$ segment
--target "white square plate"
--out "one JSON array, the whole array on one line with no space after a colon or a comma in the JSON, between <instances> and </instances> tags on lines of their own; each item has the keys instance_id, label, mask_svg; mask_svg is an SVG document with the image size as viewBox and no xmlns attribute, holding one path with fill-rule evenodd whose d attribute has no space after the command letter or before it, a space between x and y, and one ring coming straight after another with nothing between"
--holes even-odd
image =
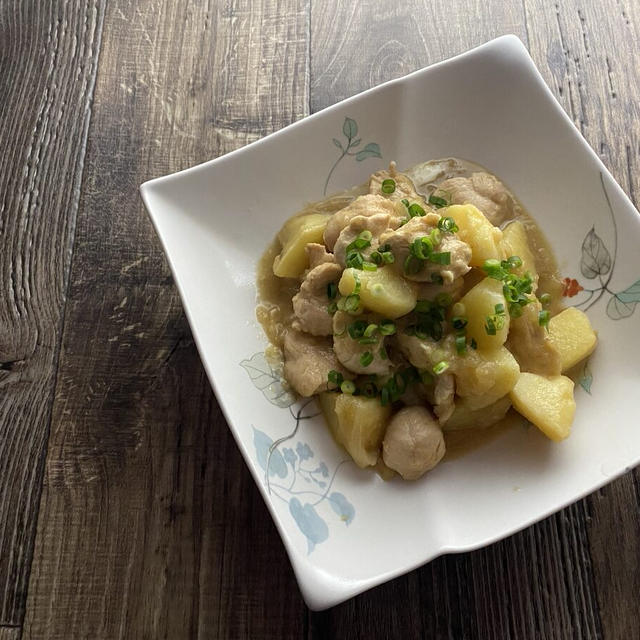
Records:
<instances>
[{"instance_id":1,"label":"white square plate","mask_svg":"<svg viewBox=\"0 0 640 640\"><path fill-rule=\"evenodd\" d=\"M448 552L474 549L509 535L595 490L640 462L640 432L637 415L640 303L640 216L552 96L519 39L507 35L464 54L353 97L233 153L182 172L147 182L140 190L165 249L206 370L238 444L282 536L306 602L313 609L326 608ZM571 438L556 445L532 428L516 428L466 455L441 465L417 482L383 481L373 473L359 470L332 440L320 417L299 420L316 413L312 404L305 407L284 391L261 354L267 341L255 319L255 263L283 222L306 202L360 182L393 159L403 168L428 159L455 156L478 162L505 180L541 225L553 245L567 281L567 303L583 305L599 333L600 343L577 385L577 411Z\"/></svg>"}]
</instances>

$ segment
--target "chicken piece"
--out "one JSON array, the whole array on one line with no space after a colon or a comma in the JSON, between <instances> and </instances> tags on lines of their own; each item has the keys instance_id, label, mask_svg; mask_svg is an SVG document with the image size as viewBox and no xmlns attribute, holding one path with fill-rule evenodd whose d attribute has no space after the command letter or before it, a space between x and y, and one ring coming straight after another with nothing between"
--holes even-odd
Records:
<instances>
[{"instance_id":1,"label":"chicken piece","mask_svg":"<svg viewBox=\"0 0 640 640\"><path fill-rule=\"evenodd\" d=\"M442 430L426 407L413 406L404 408L394 415L389 424L383 440L383 461L390 468L397 472L406 480L412 480L420 478L425 472L435 467L445 454L446 448Z\"/></svg>"},{"instance_id":2,"label":"chicken piece","mask_svg":"<svg viewBox=\"0 0 640 640\"><path fill-rule=\"evenodd\" d=\"M328 373L333 370L340 372L346 378L353 378L351 374L340 365L332 348L330 339L311 336L294 330L289 330L284 337L284 377L300 396L308 397L328 389Z\"/></svg>"},{"instance_id":3,"label":"chicken piece","mask_svg":"<svg viewBox=\"0 0 640 640\"><path fill-rule=\"evenodd\" d=\"M452 204L473 204L483 213L494 226L500 226L505 220L512 219L515 215L516 202L513 196L499 180L490 174L482 172L477 172L468 177L456 177L445 180L440 184L435 193L442 196Z\"/></svg>"},{"instance_id":4,"label":"chicken piece","mask_svg":"<svg viewBox=\"0 0 640 640\"><path fill-rule=\"evenodd\" d=\"M455 408L454 400L455 394L455 378L453 374L445 372L437 377L434 389L433 407L439 423L444 424L451 416Z\"/></svg>"},{"instance_id":5,"label":"chicken piece","mask_svg":"<svg viewBox=\"0 0 640 640\"><path fill-rule=\"evenodd\" d=\"M378 333L374 334L375 343L363 344L357 339L352 338L348 330L349 325L357 321L371 322L375 323L376 319L362 316L354 317L342 311L338 311L333 316L334 350L335 354L342 365L352 372L359 374L370 374L383 375L387 374L392 366L390 360L383 349L385 338ZM363 364L366 360L368 352L373 358L368 364Z\"/></svg>"},{"instance_id":6,"label":"chicken piece","mask_svg":"<svg viewBox=\"0 0 640 640\"><path fill-rule=\"evenodd\" d=\"M359 216L372 216L378 214L388 214L390 218L389 226L393 229L397 228L406 217L406 207L401 203L390 200L380 195L367 194L357 198L344 208L336 212L330 217L324 232L324 241L327 248L332 251L341 231L348 225L352 218Z\"/></svg>"},{"instance_id":7,"label":"chicken piece","mask_svg":"<svg viewBox=\"0 0 640 640\"><path fill-rule=\"evenodd\" d=\"M427 370L431 372L434 366L443 361L449 362L450 368L454 366L457 355L453 335L449 335L437 342L430 338L422 339L414 335L409 335L402 331L398 331L396 336L398 346L400 350L413 366L421 370Z\"/></svg>"},{"instance_id":8,"label":"chicken piece","mask_svg":"<svg viewBox=\"0 0 640 640\"><path fill-rule=\"evenodd\" d=\"M371 216L357 216L351 219L349 223L340 233L334 247L334 255L336 260L342 267L346 267L346 251L348 246L358 237L361 232L366 230L371 232L372 238L370 242L370 246L359 251L367 261L371 253L379 248L379 236L389 228L390 218L389 214L376 214Z\"/></svg>"},{"instance_id":9,"label":"chicken piece","mask_svg":"<svg viewBox=\"0 0 640 640\"><path fill-rule=\"evenodd\" d=\"M454 302L461 298L464 285L464 280L462 277L458 277L451 282L441 285L429 282L418 284L418 300L428 300L432 301L440 294L449 294Z\"/></svg>"},{"instance_id":10,"label":"chicken piece","mask_svg":"<svg viewBox=\"0 0 640 640\"><path fill-rule=\"evenodd\" d=\"M299 291L292 299L293 308L296 318L293 323L293 328L307 332L315 336L327 336L332 334L332 317L328 311L329 300L327 294L327 285L332 282L336 283L336 287L343 269L336 263L325 262L308 271Z\"/></svg>"},{"instance_id":11,"label":"chicken piece","mask_svg":"<svg viewBox=\"0 0 640 640\"><path fill-rule=\"evenodd\" d=\"M322 264L329 263L335 263L336 261L334 255L327 252L324 245L316 243L308 243L305 248L309 261L309 271Z\"/></svg>"},{"instance_id":12,"label":"chicken piece","mask_svg":"<svg viewBox=\"0 0 640 640\"><path fill-rule=\"evenodd\" d=\"M369 183L369 193L374 194L381 195L391 200L400 201L406 199L413 201L419 200L421 205L424 202L422 197L417 193L414 185L410 178L404 174L397 171L395 162L391 162L388 170L382 170L372 174ZM383 181L391 178L395 183L395 189L392 193L387 194L382 191L382 185Z\"/></svg>"},{"instance_id":13,"label":"chicken piece","mask_svg":"<svg viewBox=\"0 0 640 640\"><path fill-rule=\"evenodd\" d=\"M422 267L417 273L405 274L403 270L412 244L416 239L428 236L438 223L440 216L434 213L429 213L424 216L412 218L400 228L383 233L380 237L379 244L389 244L395 258L394 267L398 270L409 280L421 282L432 282L434 276L442 276L444 284L451 284L457 278L461 277L470 270L471 248L454 234L450 233L442 233L440 241L434 249L435 252L450 252L450 261L449 265L443 265L427 260L422 263Z\"/></svg>"},{"instance_id":14,"label":"chicken piece","mask_svg":"<svg viewBox=\"0 0 640 640\"><path fill-rule=\"evenodd\" d=\"M534 301L523 308L523 314L517 318L511 318L510 327L507 341L505 345L513 355L519 364L521 371L546 376L555 376L560 375L562 368L561 356L550 340L547 330L538 323L538 315L542 307L538 301Z\"/></svg>"}]
</instances>

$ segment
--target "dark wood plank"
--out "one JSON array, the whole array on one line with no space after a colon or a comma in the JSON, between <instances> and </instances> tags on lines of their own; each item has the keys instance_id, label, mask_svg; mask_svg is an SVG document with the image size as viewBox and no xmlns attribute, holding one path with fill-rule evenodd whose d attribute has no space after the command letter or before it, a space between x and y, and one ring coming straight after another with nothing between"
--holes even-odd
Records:
<instances>
[{"instance_id":1,"label":"dark wood plank","mask_svg":"<svg viewBox=\"0 0 640 640\"><path fill-rule=\"evenodd\" d=\"M147 178L192 165L231 150L305 115L308 109L307 64L308 5L304 2L234 1L216 3L159 1L129 2L120 0L108 4L91 128L45 478L23 638L91 638L296 638L303 635L305 611L289 564L268 513L230 435L202 369L163 256L136 189Z\"/></svg>"},{"instance_id":2,"label":"dark wood plank","mask_svg":"<svg viewBox=\"0 0 640 640\"><path fill-rule=\"evenodd\" d=\"M637 2L582 3L574 0L553 6L539 0L525 0L530 34L531 52L547 82L590 144L638 207L640 190L640 75L637 60L637 45L640 28L640 7ZM604 638L634 637L640 628L640 612L637 595L640 589L640 471L630 473L588 498L586 528Z\"/></svg>"},{"instance_id":3,"label":"dark wood plank","mask_svg":"<svg viewBox=\"0 0 640 640\"><path fill-rule=\"evenodd\" d=\"M13 627L7 626L0 626L0 640L20 640L21 628L17 626Z\"/></svg>"},{"instance_id":4,"label":"dark wood plank","mask_svg":"<svg viewBox=\"0 0 640 640\"><path fill-rule=\"evenodd\" d=\"M637 594L639 539L637 496L631 490L634 477L630 474L604 490L610 500L601 500L600 493L509 539L478 552L439 559L421 569L325 613L311 615L309 637L391 637L394 633L403 637L468 638L569 638L630 637L638 626L635 600ZM447 57L505 32L515 32L527 43L531 37L531 51L556 94L563 98L561 87L552 83L561 66L562 83L580 86L583 116L576 120L587 135L586 122L592 127L594 148L607 152L620 183L633 195L639 188L629 180L637 179L638 145L637 131L638 73L627 61L635 59L631 50L638 39L626 34L627 43L613 64L608 43L620 37L620 20L604 30L609 36L600 36L596 15L527 0L526 15L509 3L480 4L472 9L467 3L382 5L371 3L345 4L329 9L312 4L312 52L311 102L313 111L386 80ZM619 89L615 97L604 91L585 91L584 69L565 52L555 56L560 38L556 27L563 19L575 38L584 38L587 18L590 33L597 33L598 43L592 43L590 68L599 90L608 70L625 85L624 106L609 104L607 128L600 129L601 94L621 101ZM446 24L455 38L432 37L433 25ZM639 28L627 10L624 17L627 31ZM575 115L565 87L564 104L571 115ZM610 146L614 140L629 140L620 150ZM618 543L605 548L607 538ZM622 132L631 129L635 132L625 138ZM607 570L617 573L613 581ZM613 557L623 549L624 557ZM388 605L402 601L402 607ZM550 74L547 63L555 66Z\"/></svg>"},{"instance_id":5,"label":"dark wood plank","mask_svg":"<svg viewBox=\"0 0 640 640\"><path fill-rule=\"evenodd\" d=\"M0 146L3 152L0 175L0 359L0 625L22 623L39 501L69 268L100 39L103 0L45 3L34 1L2 2L0 8ZM1 637L16 637L13 629L0 631Z\"/></svg>"}]
</instances>

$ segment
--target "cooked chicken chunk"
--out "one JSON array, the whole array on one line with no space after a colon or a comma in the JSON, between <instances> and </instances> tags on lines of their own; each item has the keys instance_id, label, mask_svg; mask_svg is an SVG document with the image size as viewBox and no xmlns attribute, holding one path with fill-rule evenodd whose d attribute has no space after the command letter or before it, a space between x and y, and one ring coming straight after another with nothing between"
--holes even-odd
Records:
<instances>
[{"instance_id":1,"label":"cooked chicken chunk","mask_svg":"<svg viewBox=\"0 0 640 640\"><path fill-rule=\"evenodd\" d=\"M342 311L335 312L333 323L334 339L333 343L335 354L342 365L354 373L384 375L388 373L392 365L390 360L383 350L385 337L375 333L375 342L368 344L362 343L357 339L352 338L348 330L349 325L356 321L367 321L363 316L354 317Z\"/></svg>"},{"instance_id":2,"label":"cooked chicken chunk","mask_svg":"<svg viewBox=\"0 0 640 640\"><path fill-rule=\"evenodd\" d=\"M450 261L448 265L442 265L427 260L422 263L422 267L417 273L403 274L407 279L422 282L432 282L432 277L438 275L442 277L445 284L451 284L455 279L464 275L470 270L471 248L453 234L447 233L442 233L440 242L433 250L437 252L450 252ZM380 244L389 244L395 258L394 267L402 272L412 244L416 239L428 236L436 226L440 216L434 213L429 213L422 217L414 217L401 227L395 230L385 232L380 237Z\"/></svg>"},{"instance_id":3,"label":"cooked chicken chunk","mask_svg":"<svg viewBox=\"0 0 640 640\"><path fill-rule=\"evenodd\" d=\"M338 283L342 269L337 263L323 262L309 271L301 285L298 293L293 297L292 302L296 319L293 324L293 328L304 331L316 336L327 336L332 334L332 317L328 311L329 300L327 294L327 288L330 282Z\"/></svg>"},{"instance_id":4,"label":"cooked chicken chunk","mask_svg":"<svg viewBox=\"0 0 640 640\"><path fill-rule=\"evenodd\" d=\"M308 397L328 389L328 375L331 370L335 370L343 374L348 379L352 375L340 365L332 348L330 339L315 337L290 329L284 337L284 376L289 383L301 396Z\"/></svg>"},{"instance_id":5,"label":"cooked chicken chunk","mask_svg":"<svg viewBox=\"0 0 640 640\"><path fill-rule=\"evenodd\" d=\"M486 216L493 225L500 226L505 220L513 218L516 203L512 195L504 185L492 175L482 172L477 172L468 177L456 177L443 181L436 191L436 195L442 195L452 204L473 204Z\"/></svg>"},{"instance_id":6,"label":"cooked chicken chunk","mask_svg":"<svg viewBox=\"0 0 640 640\"><path fill-rule=\"evenodd\" d=\"M435 365L442 361L446 361L452 364L456 358L456 353L453 336L449 335L437 342L430 338L422 339L414 335L409 335L402 331L398 331L397 336L397 343L401 351L413 366L419 369L431 371Z\"/></svg>"},{"instance_id":7,"label":"cooked chicken chunk","mask_svg":"<svg viewBox=\"0 0 640 640\"><path fill-rule=\"evenodd\" d=\"M370 246L359 251L366 260L373 251L377 250L379 246L379 238L381 234L389 228L390 218L389 214L376 214L368 217L362 216L357 216L351 219L349 223L340 233L334 247L334 256L338 263L344 267L346 266L346 252L347 248L359 235L363 231L367 230L372 233L372 238L370 242Z\"/></svg>"},{"instance_id":8,"label":"cooked chicken chunk","mask_svg":"<svg viewBox=\"0 0 640 640\"><path fill-rule=\"evenodd\" d=\"M442 430L426 407L413 406L401 409L391 420L387 428L383 442L383 461L390 468L398 472L404 479L411 480L420 478L424 473L437 465L444 455L446 449Z\"/></svg>"},{"instance_id":9,"label":"cooked chicken chunk","mask_svg":"<svg viewBox=\"0 0 640 640\"><path fill-rule=\"evenodd\" d=\"M549 339L547 330L538 323L538 314L542 307L539 302L535 301L524 307L522 316L515 318L511 318L508 338L505 346L509 349L519 364L521 371L547 376L559 376L562 368L560 355Z\"/></svg>"},{"instance_id":10,"label":"cooked chicken chunk","mask_svg":"<svg viewBox=\"0 0 640 640\"><path fill-rule=\"evenodd\" d=\"M454 302L461 298L464 285L464 280L462 277L458 277L451 282L441 285L428 282L418 284L418 290L417 295L419 300L428 300L433 301L438 295L443 293L450 295Z\"/></svg>"},{"instance_id":11,"label":"cooked chicken chunk","mask_svg":"<svg viewBox=\"0 0 640 640\"><path fill-rule=\"evenodd\" d=\"M357 197L349 205L333 214L329 220L324 232L324 241L327 248L332 252L340 233L355 216L372 216L378 214L388 214L390 218L390 227L395 230L406 217L406 207L401 203L392 201L382 196L369 194Z\"/></svg>"},{"instance_id":12,"label":"cooked chicken chunk","mask_svg":"<svg viewBox=\"0 0 640 640\"><path fill-rule=\"evenodd\" d=\"M405 198L413 202L419 200L422 205L423 199L416 191L413 183L410 178L404 174L397 171L395 162L391 162L388 170L382 170L372 174L369 183L369 193L374 194L381 195L391 200L399 201ZM395 188L392 193L387 194L382 191L382 185L383 181L391 178L395 183Z\"/></svg>"},{"instance_id":13,"label":"cooked chicken chunk","mask_svg":"<svg viewBox=\"0 0 640 640\"><path fill-rule=\"evenodd\" d=\"M309 271L320 265L326 263L336 263L335 258L332 254L327 252L324 245L315 243L309 243L305 246L305 250L309 259Z\"/></svg>"}]
</instances>

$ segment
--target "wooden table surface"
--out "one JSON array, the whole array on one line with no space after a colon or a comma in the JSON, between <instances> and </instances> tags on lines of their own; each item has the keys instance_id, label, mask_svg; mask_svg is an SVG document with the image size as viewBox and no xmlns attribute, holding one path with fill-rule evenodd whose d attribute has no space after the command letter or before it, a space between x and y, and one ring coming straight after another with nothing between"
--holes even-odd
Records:
<instances>
[{"instance_id":1,"label":"wooden table surface","mask_svg":"<svg viewBox=\"0 0 640 640\"><path fill-rule=\"evenodd\" d=\"M140 182L219 156L364 89L448 57L507 32L522 38L555 96L637 206L640 187L640 4L637 0L505 0L363 1L277 0L6 0L0 3L0 361L0 640L103 638L575 638L640 639L640 472L631 472L582 501L504 541L475 552L444 557L324 613L312 613L304 606L279 537L233 440L205 376L163 253L137 193Z\"/></svg>"}]
</instances>

